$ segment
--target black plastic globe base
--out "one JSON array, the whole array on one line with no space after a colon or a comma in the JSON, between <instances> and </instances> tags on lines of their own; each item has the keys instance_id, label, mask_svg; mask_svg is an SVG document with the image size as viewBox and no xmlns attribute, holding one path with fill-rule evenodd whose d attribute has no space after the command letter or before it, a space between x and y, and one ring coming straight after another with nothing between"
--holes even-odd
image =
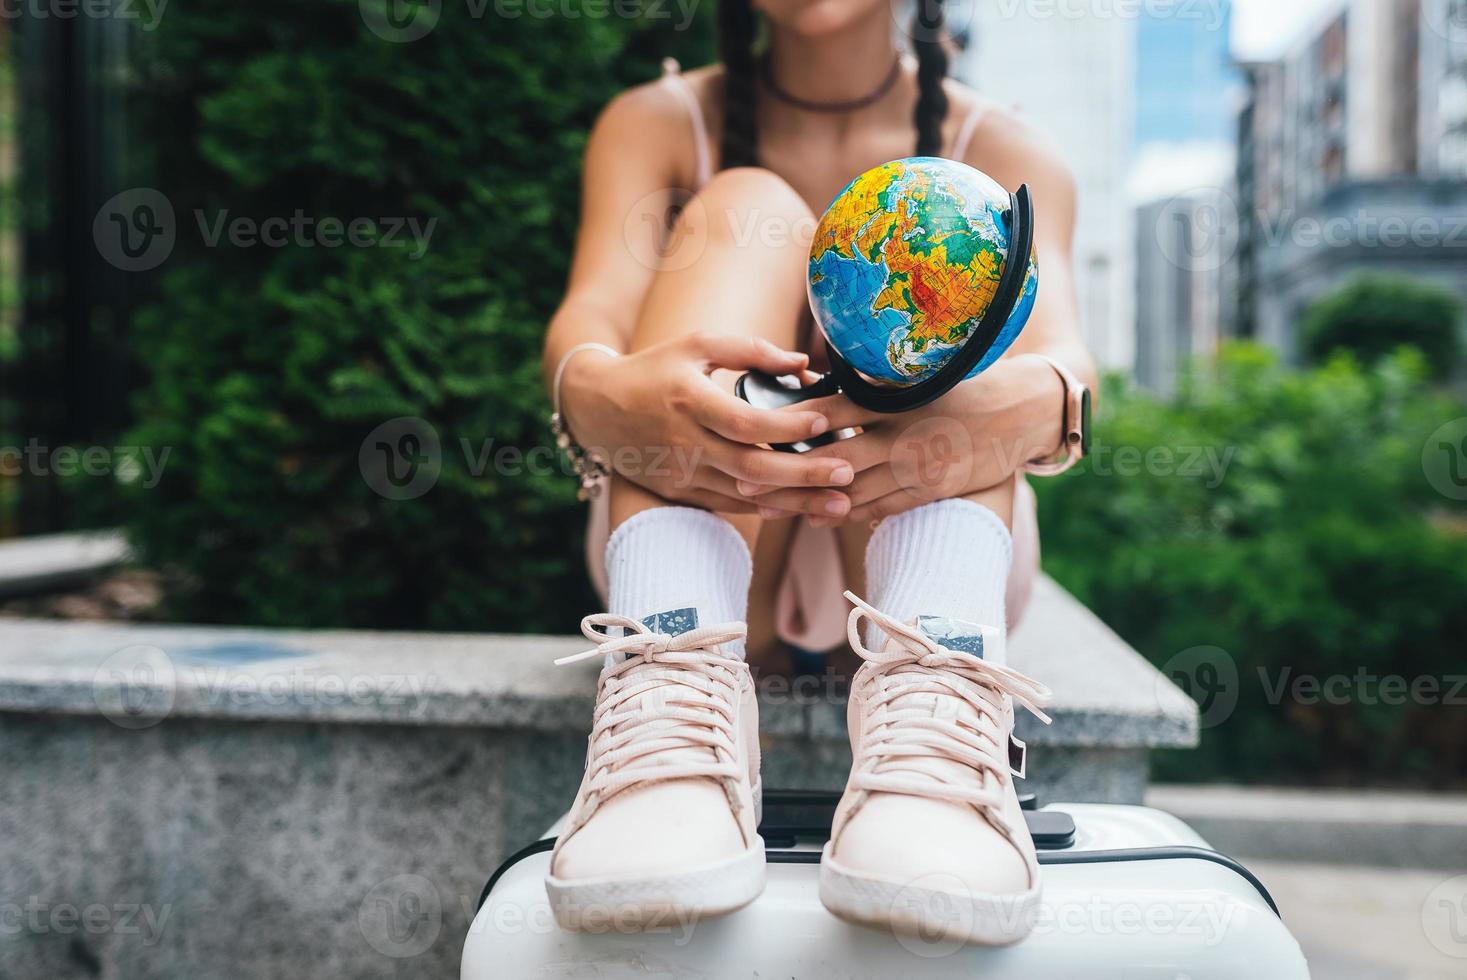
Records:
<instances>
[{"instance_id":1,"label":"black plastic globe base","mask_svg":"<svg viewBox=\"0 0 1467 980\"><path fill-rule=\"evenodd\" d=\"M1005 215L1009 226L1009 244L997 289L985 312L964 343L931 377L906 387L875 382L861 374L827 341L826 346L830 370L818 383L801 389L759 372L749 372L738 380L735 393L757 407L778 408L835 393L843 394L857 405L877 413L892 414L918 409L941 397L966 378L988 354L1021 299L1033 246L1034 215L1031 194L1026 184L1010 195L1010 207ZM773 447L783 451L802 452L833 440L833 436L823 436L816 441Z\"/></svg>"},{"instance_id":2,"label":"black plastic globe base","mask_svg":"<svg viewBox=\"0 0 1467 980\"><path fill-rule=\"evenodd\" d=\"M740 377L736 383L735 394L756 408L777 410L809 400L839 393L839 389L831 375L827 374L811 385L801 387L793 377L778 378L762 372L752 371ZM836 433L828 432L818 437L791 444L775 444L771 448L786 452L801 453L835 441Z\"/></svg>"}]
</instances>

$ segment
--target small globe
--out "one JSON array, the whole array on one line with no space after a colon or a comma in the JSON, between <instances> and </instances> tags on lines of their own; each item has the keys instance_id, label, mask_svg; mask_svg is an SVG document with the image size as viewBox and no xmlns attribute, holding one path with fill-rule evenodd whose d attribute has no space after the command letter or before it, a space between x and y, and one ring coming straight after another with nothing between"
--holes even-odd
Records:
<instances>
[{"instance_id":1,"label":"small globe","mask_svg":"<svg viewBox=\"0 0 1467 980\"><path fill-rule=\"evenodd\" d=\"M963 345L986 311L997 289L1009 250L1008 193L990 177L959 162L919 156L890 162L862 173L835 198L816 227L808 269L810 302L818 327L849 365L872 379L906 387L933 376ZM1038 285L1037 263L1031 250L1021 296L993 344L968 376L976 375L997 360L1018 336L1032 312Z\"/></svg>"}]
</instances>

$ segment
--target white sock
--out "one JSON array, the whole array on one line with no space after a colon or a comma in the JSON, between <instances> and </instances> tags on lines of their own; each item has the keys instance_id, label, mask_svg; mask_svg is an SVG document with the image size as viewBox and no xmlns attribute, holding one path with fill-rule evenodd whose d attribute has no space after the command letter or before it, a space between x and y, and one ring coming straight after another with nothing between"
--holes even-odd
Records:
<instances>
[{"instance_id":1,"label":"white sock","mask_svg":"<svg viewBox=\"0 0 1467 980\"><path fill-rule=\"evenodd\" d=\"M867 602L901 622L924 616L944 617L1006 630L1005 599L1013 549L1011 533L995 512L972 501L953 499L929 503L883 521L872 535L866 552ZM875 627L868 624L865 642L874 649L884 642ZM1000 643L998 650L985 649L984 658L1002 664L1007 659Z\"/></svg>"},{"instance_id":2,"label":"white sock","mask_svg":"<svg viewBox=\"0 0 1467 980\"><path fill-rule=\"evenodd\" d=\"M605 554L609 594L609 612L641 621L658 616L653 628L666 632L682 632L693 627L745 621L753 561L743 537L725 520L707 511L682 507L658 507L636 514L618 527L610 537ZM745 653L743 641L722 647L742 659ZM692 609L693 616L682 615Z\"/></svg>"}]
</instances>

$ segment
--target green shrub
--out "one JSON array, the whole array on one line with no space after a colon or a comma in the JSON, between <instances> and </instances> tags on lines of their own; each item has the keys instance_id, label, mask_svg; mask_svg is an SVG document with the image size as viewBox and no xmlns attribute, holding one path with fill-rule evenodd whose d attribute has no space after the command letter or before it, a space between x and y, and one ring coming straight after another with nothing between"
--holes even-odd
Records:
<instances>
[{"instance_id":1,"label":"green shrub","mask_svg":"<svg viewBox=\"0 0 1467 980\"><path fill-rule=\"evenodd\" d=\"M579 166L586 133L600 107L621 88L655 77L664 53L696 60L709 46L705 24L679 33L670 19L497 17L495 4L444 3L435 30L410 44L384 41L366 26L356 0L309 3L194 0L170 7L155 33L141 36L133 103L142 115L137 139L156 142L157 183L177 215L177 246L163 267L159 298L134 320L133 349L152 379L135 400L140 422L127 442L170 451L163 480L151 490L136 479L127 489L125 516L144 561L174 574L171 616L275 625L565 630L590 604L577 542L583 519L573 479L559 472L513 475L480 466L484 448L549 446L538 357L544 326L563 288L577 215ZM235 247L227 237L205 247L219 217L290 218L298 211L313 219L392 219L435 221L425 254L395 247ZM435 486L417 499L389 500L369 487L357 462L365 436L397 416L422 419L442 442L442 470Z\"/></svg>"},{"instance_id":2,"label":"green shrub","mask_svg":"<svg viewBox=\"0 0 1467 980\"><path fill-rule=\"evenodd\" d=\"M1408 276L1365 273L1314 302L1303 315L1299 329L1307 356L1319 362L1338 350L1348 350L1370 363L1402 346L1412 346L1422 352L1435 378L1448 378L1457 370L1462 354L1463 304L1458 296L1446 288Z\"/></svg>"},{"instance_id":3,"label":"green shrub","mask_svg":"<svg viewBox=\"0 0 1467 980\"><path fill-rule=\"evenodd\" d=\"M1213 370L1198 370L1169 403L1111 382L1104 394L1096 451L1075 476L1038 483L1046 569L1146 656L1204 695L1228 684L1201 671L1237 667L1236 710L1214 713L1197 752L1159 754L1159 775L1183 779L1346 781L1360 779L1462 781L1467 772L1464 712L1437 704L1388 704L1367 675L1442 678L1467 675L1461 637L1467 634L1467 510L1434 491L1423 472L1422 449L1432 432L1467 409L1423 386L1422 357L1405 351L1366 370L1344 355L1309 373L1291 373L1260 347L1238 346L1226 350ZM1327 699L1291 694L1299 676L1346 677ZM1187 652L1208 645L1226 653Z\"/></svg>"}]
</instances>

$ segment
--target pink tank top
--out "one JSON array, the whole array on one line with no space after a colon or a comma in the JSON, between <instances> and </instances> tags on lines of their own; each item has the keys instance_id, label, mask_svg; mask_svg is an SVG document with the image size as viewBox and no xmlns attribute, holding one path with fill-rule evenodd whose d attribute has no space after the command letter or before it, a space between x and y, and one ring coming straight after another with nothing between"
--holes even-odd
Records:
<instances>
[{"instance_id":1,"label":"pink tank top","mask_svg":"<svg viewBox=\"0 0 1467 980\"><path fill-rule=\"evenodd\" d=\"M689 118L695 155L695 178L692 190L698 191L712 179L711 143L705 117L696 94L684 76L676 59L666 58L663 62L663 82L683 103ZM966 156L973 136L987 111L987 105L980 103L968 113L958 131L946 156L959 161Z\"/></svg>"}]
</instances>

